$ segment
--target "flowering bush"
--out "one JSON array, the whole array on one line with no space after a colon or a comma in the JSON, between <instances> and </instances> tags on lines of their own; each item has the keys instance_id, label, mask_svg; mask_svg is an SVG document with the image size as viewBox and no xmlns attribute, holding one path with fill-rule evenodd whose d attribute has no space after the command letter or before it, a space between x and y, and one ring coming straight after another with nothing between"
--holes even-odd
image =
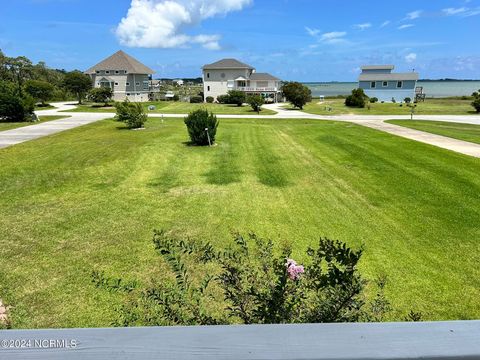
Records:
<instances>
[{"instance_id":1,"label":"flowering bush","mask_svg":"<svg viewBox=\"0 0 480 360\"><path fill-rule=\"evenodd\" d=\"M97 287L126 295L124 304L117 312L118 316L113 324L117 326L202 325L229 324L261 324L382 321L391 308L383 293L385 285L384 279L376 283L378 290L372 299L367 298L364 291L367 283L358 273L357 266L363 250L352 250L344 243L327 239L320 239L316 248L308 248L303 266L291 258L291 248L275 249L272 241L263 239L252 234L247 237L237 234L232 244L226 250L218 251L209 243L180 240L161 232L156 232L153 239L156 250L163 257L172 274L159 282L155 279L149 286L141 286L139 282L108 278L103 273L93 272L93 281ZM417 314L408 318L417 319Z\"/></svg>"}]
</instances>

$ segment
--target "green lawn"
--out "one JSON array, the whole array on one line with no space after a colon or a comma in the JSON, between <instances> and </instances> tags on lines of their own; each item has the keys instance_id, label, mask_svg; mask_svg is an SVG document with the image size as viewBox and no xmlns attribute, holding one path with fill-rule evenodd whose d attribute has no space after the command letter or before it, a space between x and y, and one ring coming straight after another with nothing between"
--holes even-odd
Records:
<instances>
[{"instance_id":1,"label":"green lawn","mask_svg":"<svg viewBox=\"0 0 480 360\"><path fill-rule=\"evenodd\" d=\"M381 103L369 104L371 109L365 108L351 108L344 105L345 99L328 99L323 102L315 100L305 106L304 111L308 113L320 115L358 114L361 115L409 115L412 109L404 104L401 107L399 103ZM471 104L472 100L448 99L428 99L424 102L418 103L414 113L418 114L439 115L443 114L458 115L477 114ZM329 112L327 107L332 109Z\"/></svg>"},{"instance_id":2,"label":"green lawn","mask_svg":"<svg viewBox=\"0 0 480 360\"><path fill-rule=\"evenodd\" d=\"M173 102L160 101L156 102L149 102L143 103L145 109L150 113L177 114L187 114L192 111L203 108L220 115L230 114L235 115L257 115L257 113L252 110L250 106L246 105L239 107L235 105L217 104L210 104L206 103L198 104L193 104L182 102ZM75 110L70 110L67 112L110 112L114 114L115 110L113 106L105 107L89 104L87 104L78 106ZM260 114L263 115L273 115L277 113L267 109L263 109ZM153 106L157 108L153 111L148 110L149 106Z\"/></svg>"},{"instance_id":3,"label":"green lawn","mask_svg":"<svg viewBox=\"0 0 480 360\"><path fill-rule=\"evenodd\" d=\"M396 310L391 319L400 321L409 310L421 311L428 320L453 319L478 319L480 315L480 268L478 264L480 224L480 160L348 123L307 120L221 120L217 146L212 148L189 147L182 119L149 119L145 131L123 131L117 122L107 120L37 140L0 150L0 298L13 307L12 316L16 328L85 327L110 326L119 295L94 288L90 276L92 270L105 271L108 276L162 280L164 267L151 242L153 229L166 229L177 235L212 241L217 246L224 244L233 231L254 232L279 242L291 242L294 246L294 258L300 261L304 250L321 236L344 240L353 246L366 246L361 266L362 274L371 279L381 274L388 274L387 294Z\"/></svg>"},{"instance_id":4,"label":"green lawn","mask_svg":"<svg viewBox=\"0 0 480 360\"><path fill-rule=\"evenodd\" d=\"M480 144L480 125L447 122L414 120L415 121L407 120L391 120L387 122L398 125L431 133L466 141Z\"/></svg>"},{"instance_id":5,"label":"green lawn","mask_svg":"<svg viewBox=\"0 0 480 360\"><path fill-rule=\"evenodd\" d=\"M71 116L39 116L39 121L37 122L1 122L0 120L0 131L9 130L16 128L32 125L38 124L42 122L45 122L53 120L57 120L67 118Z\"/></svg>"}]
</instances>

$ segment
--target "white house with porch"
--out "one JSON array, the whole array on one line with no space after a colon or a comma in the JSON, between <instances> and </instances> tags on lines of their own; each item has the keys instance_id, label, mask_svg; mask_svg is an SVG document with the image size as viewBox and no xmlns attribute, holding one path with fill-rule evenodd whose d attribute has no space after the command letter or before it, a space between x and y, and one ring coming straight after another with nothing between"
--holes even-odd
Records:
<instances>
[{"instance_id":1,"label":"white house with porch","mask_svg":"<svg viewBox=\"0 0 480 360\"><path fill-rule=\"evenodd\" d=\"M203 78L205 98L212 97L216 100L218 96L227 94L228 90L239 90L249 94L257 94L262 96L266 102L277 102L281 100L281 80L278 78L267 73L257 73L255 69L251 66L234 59L224 59L214 63L206 65L202 68L203 72Z\"/></svg>"},{"instance_id":2,"label":"white house with porch","mask_svg":"<svg viewBox=\"0 0 480 360\"><path fill-rule=\"evenodd\" d=\"M102 87L111 87L113 94L113 100L120 101L127 99L134 102L144 102L149 101L151 75L156 72L122 51L118 52L109 57L86 71L85 73L91 77L93 86L97 88Z\"/></svg>"}]
</instances>

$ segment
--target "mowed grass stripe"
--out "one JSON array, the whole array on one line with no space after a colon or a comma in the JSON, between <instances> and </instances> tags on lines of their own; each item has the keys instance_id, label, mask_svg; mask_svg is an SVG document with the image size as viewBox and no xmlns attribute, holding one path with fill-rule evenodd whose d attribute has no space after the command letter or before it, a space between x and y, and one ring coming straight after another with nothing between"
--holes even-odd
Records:
<instances>
[{"instance_id":1,"label":"mowed grass stripe","mask_svg":"<svg viewBox=\"0 0 480 360\"><path fill-rule=\"evenodd\" d=\"M300 120L221 120L217 147L205 148L187 146L188 137L182 120L150 119L144 131L121 131L117 122L105 121L0 151L0 250L0 294L15 307L15 324L20 327L108 326L113 316L113 306L119 303L118 297L93 288L89 276L92 269L103 270L112 275L140 279L144 282L163 280L165 266L155 254L151 241L152 229L163 228L177 235L212 241L216 246L224 246L232 231L253 232L293 246L295 258L301 260L305 249L322 235L343 240L354 246L366 245L361 271L371 279L385 272L389 277L388 296L398 310L391 317L399 321L409 309L423 311L427 319L479 318L480 311L477 299L480 294L478 259L480 235L478 225L480 218L478 201L480 164L478 160L351 124Z\"/></svg>"}]
</instances>

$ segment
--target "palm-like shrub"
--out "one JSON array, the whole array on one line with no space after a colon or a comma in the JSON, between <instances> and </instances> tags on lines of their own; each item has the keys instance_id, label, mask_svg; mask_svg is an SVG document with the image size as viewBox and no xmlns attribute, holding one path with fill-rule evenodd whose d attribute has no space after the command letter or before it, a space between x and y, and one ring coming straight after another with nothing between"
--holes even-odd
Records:
<instances>
[{"instance_id":1,"label":"palm-like shrub","mask_svg":"<svg viewBox=\"0 0 480 360\"><path fill-rule=\"evenodd\" d=\"M147 120L148 116L145 111L143 107L140 103L132 103L127 100L115 104L116 112L115 120L120 122L124 122L127 128L131 129L135 129L142 128Z\"/></svg>"},{"instance_id":2,"label":"palm-like shrub","mask_svg":"<svg viewBox=\"0 0 480 360\"><path fill-rule=\"evenodd\" d=\"M251 95L247 97L247 103L252 107L253 111L257 112L258 114L261 110L262 105L263 106L265 102L262 96L258 95Z\"/></svg>"},{"instance_id":3,"label":"palm-like shrub","mask_svg":"<svg viewBox=\"0 0 480 360\"><path fill-rule=\"evenodd\" d=\"M188 131L192 144L200 146L206 146L214 143L216 138L216 134L219 123L216 116L212 113L205 109L200 109L190 113L185 119L184 121Z\"/></svg>"}]
</instances>

